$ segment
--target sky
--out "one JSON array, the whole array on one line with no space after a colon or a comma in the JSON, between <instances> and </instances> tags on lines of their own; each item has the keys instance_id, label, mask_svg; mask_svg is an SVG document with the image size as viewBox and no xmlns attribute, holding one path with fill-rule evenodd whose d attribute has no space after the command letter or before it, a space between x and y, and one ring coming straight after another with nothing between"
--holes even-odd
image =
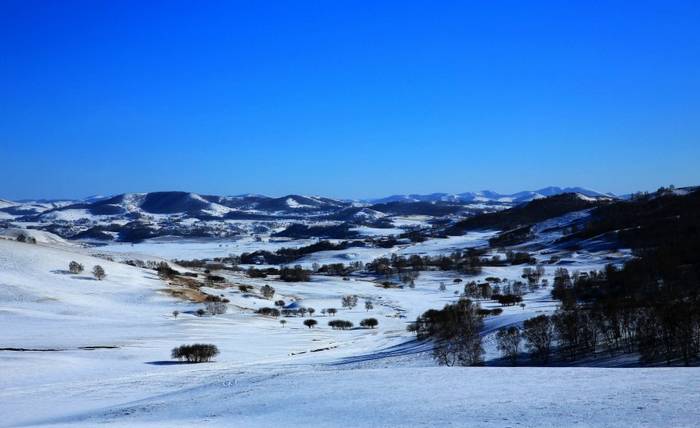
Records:
<instances>
[{"instance_id":1,"label":"sky","mask_svg":"<svg viewBox=\"0 0 700 428\"><path fill-rule=\"evenodd\" d=\"M356 198L402 193L460 192L487 189L506 193L549 186L580 186L617 193L700 184L700 6L698 1L381 1L53 1L3 0L0 4L0 199L65 198L161 190L183 190L209 194L261 193L276 196L294 193Z\"/></svg>"}]
</instances>

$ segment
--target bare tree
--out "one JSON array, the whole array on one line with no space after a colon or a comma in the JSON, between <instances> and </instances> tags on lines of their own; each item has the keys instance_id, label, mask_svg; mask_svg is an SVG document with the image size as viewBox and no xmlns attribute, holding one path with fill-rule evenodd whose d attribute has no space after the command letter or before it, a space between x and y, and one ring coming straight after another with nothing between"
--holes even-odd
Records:
<instances>
[{"instance_id":1,"label":"bare tree","mask_svg":"<svg viewBox=\"0 0 700 428\"><path fill-rule=\"evenodd\" d=\"M69 271L74 274L78 274L84 271L84 266L81 264L75 261L71 261L69 264Z\"/></svg>"},{"instance_id":2,"label":"bare tree","mask_svg":"<svg viewBox=\"0 0 700 428\"><path fill-rule=\"evenodd\" d=\"M516 326L499 329L496 335L497 342L497 346L502 355L510 359L512 365L516 366L519 347L521 340L521 335L520 331Z\"/></svg>"},{"instance_id":3,"label":"bare tree","mask_svg":"<svg viewBox=\"0 0 700 428\"><path fill-rule=\"evenodd\" d=\"M101 280L105 278L106 274L103 268L99 265L95 265L93 268L92 272L94 276L97 280Z\"/></svg>"},{"instance_id":4,"label":"bare tree","mask_svg":"<svg viewBox=\"0 0 700 428\"><path fill-rule=\"evenodd\" d=\"M527 347L533 354L534 359L546 364L549 360L550 352L554 334L552 323L549 317L545 315L541 315L524 321L524 336L527 341Z\"/></svg>"},{"instance_id":5,"label":"bare tree","mask_svg":"<svg viewBox=\"0 0 700 428\"><path fill-rule=\"evenodd\" d=\"M342 297L342 307L351 309L353 308L357 305L358 301L358 296L354 295L346 295Z\"/></svg>"}]
</instances>

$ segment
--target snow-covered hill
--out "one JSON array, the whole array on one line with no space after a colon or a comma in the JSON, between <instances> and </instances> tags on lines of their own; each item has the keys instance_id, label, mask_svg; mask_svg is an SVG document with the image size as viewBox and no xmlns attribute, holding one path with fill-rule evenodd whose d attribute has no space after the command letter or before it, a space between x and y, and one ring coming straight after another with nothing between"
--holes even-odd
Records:
<instances>
[{"instance_id":1,"label":"snow-covered hill","mask_svg":"<svg viewBox=\"0 0 700 428\"><path fill-rule=\"evenodd\" d=\"M580 187L568 187L564 188L552 186L532 191L523 191L510 194L502 194L494 191L486 190L475 192L467 192L455 194L443 193L394 195L376 199L369 200L369 202L374 203L405 202L440 202L463 203L483 203L488 202L493 203L514 204L518 204L541 198L553 196L566 193L578 193L589 197L600 198L615 198L615 195L608 193L604 193Z\"/></svg>"},{"instance_id":2,"label":"snow-covered hill","mask_svg":"<svg viewBox=\"0 0 700 428\"><path fill-rule=\"evenodd\" d=\"M107 423L113 426L268 426L278 424L289 426L347 426L350 419L357 426L503 425L508 424L555 426L583 423L613 427L620 419L655 424L689 425L700 415L692 404L698 399L697 369L658 370L654 369L450 368L436 367L429 354L430 343L418 343L405 324L427 309L438 308L457 298L456 272L422 272L413 288L383 288L368 279L315 276L309 282L295 283L249 278L244 273L217 271L231 283L251 285L254 291L243 294L236 285L204 289L231 300L225 315L197 317L194 312L203 305L178 299L162 291L170 287L152 271L106 260L138 257L138 251L149 253L153 246L126 246L123 255L65 244L59 239L37 239L37 245L0 238L0 349L0 412L3 426L93 426ZM353 253L362 261L395 253L403 256L448 254L459 249L486 245L490 233L478 233L446 239L434 239L390 249L374 248L367 255L356 250L319 252L299 262L304 265L353 261ZM487 359L497 356L492 336L497 329L556 309L546 289L524 295L527 307L505 307L502 315L488 319L484 330ZM310 329L301 324L305 318L289 318L285 327L277 319L254 314L255 309L273 305L257 291L267 283L277 289L273 298L317 308L318 327ZM371 315L380 320L378 329L331 330L325 323L332 318L318 314L319 308L340 307L340 296L354 294L374 302L374 308L339 309L338 318L356 323ZM171 364L168 351L181 343L215 343L222 353L213 363L201 365ZM561 262L586 272L610 262L610 257L574 253ZM487 267L475 280L491 277L520 279L520 266ZM104 267L108 276L102 281L93 280L88 271L97 263ZM86 273L72 274L65 270L73 259L86 267ZM569 220L560 219L537 227L543 231L566 225ZM162 244L177 253L178 240ZM218 249L224 253L242 251L234 247ZM500 400L513 401L494 406Z\"/></svg>"}]
</instances>

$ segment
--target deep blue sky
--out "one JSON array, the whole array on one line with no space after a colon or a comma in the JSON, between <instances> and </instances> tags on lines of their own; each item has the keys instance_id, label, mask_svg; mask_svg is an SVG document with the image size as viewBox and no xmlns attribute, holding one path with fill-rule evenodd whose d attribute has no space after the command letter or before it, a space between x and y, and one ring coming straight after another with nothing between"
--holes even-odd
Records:
<instances>
[{"instance_id":1,"label":"deep blue sky","mask_svg":"<svg viewBox=\"0 0 700 428\"><path fill-rule=\"evenodd\" d=\"M304 1L188 2L3 0L0 5L0 198L71 197L132 191L183 190L214 194L263 193L274 195L301 193L345 197L367 197L398 193L490 189L507 192L553 185L578 185L621 193L667 185L700 184L700 5L698 1L543 2L521 1L446 2Z\"/></svg>"}]
</instances>

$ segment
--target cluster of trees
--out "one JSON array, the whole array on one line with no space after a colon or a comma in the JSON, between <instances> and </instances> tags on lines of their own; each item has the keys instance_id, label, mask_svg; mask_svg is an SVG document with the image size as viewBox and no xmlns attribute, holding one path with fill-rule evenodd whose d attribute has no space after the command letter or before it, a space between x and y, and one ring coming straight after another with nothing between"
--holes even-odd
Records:
<instances>
[{"instance_id":1,"label":"cluster of trees","mask_svg":"<svg viewBox=\"0 0 700 428\"><path fill-rule=\"evenodd\" d=\"M199 363L211 361L219 352L218 348L212 344L194 344L192 345L182 345L173 349L171 352L171 356L173 359L184 360L189 363Z\"/></svg>"},{"instance_id":2,"label":"cluster of trees","mask_svg":"<svg viewBox=\"0 0 700 428\"><path fill-rule=\"evenodd\" d=\"M280 310L276 308L264 307L263 308L259 308L256 312L258 314L266 316L275 317L275 318L280 316L281 312Z\"/></svg>"},{"instance_id":3,"label":"cluster of trees","mask_svg":"<svg viewBox=\"0 0 700 428\"><path fill-rule=\"evenodd\" d=\"M636 308L629 308L619 313L606 313L591 309L578 307L560 310L550 316L542 315L525 321L522 331L515 327L499 330L496 337L499 349L505 357L516 363L518 354L518 346L523 338L533 361L542 364L549 363L554 353L560 361L574 361L604 353L612 355L619 353L639 353L641 362L649 364L663 362L669 364L678 362L689 365L697 363L700 350L700 316L687 305L678 305L674 307L668 307L660 313Z\"/></svg>"},{"instance_id":4,"label":"cluster of trees","mask_svg":"<svg viewBox=\"0 0 700 428\"><path fill-rule=\"evenodd\" d=\"M292 268L288 267L275 268L259 269L252 267L245 271L250 278L267 278L268 275L279 275L280 280L287 282L304 282L310 280L311 271L304 269L299 265L297 265Z\"/></svg>"},{"instance_id":5,"label":"cluster of trees","mask_svg":"<svg viewBox=\"0 0 700 428\"><path fill-rule=\"evenodd\" d=\"M485 257L486 249L467 249L462 251L456 251L448 255L432 256L425 256L413 255L406 257L393 254L390 258L384 257L376 259L365 265L365 269L369 272L389 278L395 275L406 285L417 278L409 275L422 271L430 270L457 271L469 275L478 275L484 266L501 266L527 264L536 264L536 259L527 252L506 251L504 259L499 256Z\"/></svg>"},{"instance_id":6,"label":"cluster of trees","mask_svg":"<svg viewBox=\"0 0 700 428\"><path fill-rule=\"evenodd\" d=\"M287 317L292 317L299 316L304 317L308 314L309 316L313 316L316 312L315 308L311 307L307 308L306 307L292 308L284 308L282 309L267 307L257 309L256 313L267 316L275 317L279 317L281 315ZM338 310L331 308L321 310L321 313L324 315L329 314L334 315ZM283 301L281 305L277 305L279 301L274 303L278 306L283 306Z\"/></svg>"},{"instance_id":7,"label":"cluster of trees","mask_svg":"<svg viewBox=\"0 0 700 428\"><path fill-rule=\"evenodd\" d=\"M351 328L353 327L353 323L349 321L345 320L333 320L328 322L328 325L334 329L346 330Z\"/></svg>"},{"instance_id":8,"label":"cluster of trees","mask_svg":"<svg viewBox=\"0 0 700 428\"><path fill-rule=\"evenodd\" d=\"M504 306L514 306L521 303L523 299L521 296L513 294L492 294L490 298L497 301L500 304Z\"/></svg>"},{"instance_id":9,"label":"cluster of trees","mask_svg":"<svg viewBox=\"0 0 700 428\"><path fill-rule=\"evenodd\" d=\"M665 362L669 364L679 361L686 365L697 364L700 354L700 265L684 261L684 265L677 265L659 254L655 253L629 262L621 269L609 266L603 271L569 276L566 272L560 272L556 278L552 295L561 302L562 309L553 319L555 327L560 324L559 333L560 347L565 357L573 360L598 351L607 352L613 355L619 352L638 352L642 363ZM687 253L691 259L698 256ZM668 265L673 272L666 271Z\"/></svg>"},{"instance_id":10,"label":"cluster of trees","mask_svg":"<svg viewBox=\"0 0 700 428\"><path fill-rule=\"evenodd\" d=\"M365 243L361 241L343 241L339 243L334 243L327 240L322 240L307 246L295 248L281 248L274 252L262 250L249 253L242 253L238 261L242 264L255 264L259 263L270 264L284 264L291 263L307 255L317 252L323 251L344 250L353 247L364 247Z\"/></svg>"},{"instance_id":11,"label":"cluster of trees","mask_svg":"<svg viewBox=\"0 0 700 428\"><path fill-rule=\"evenodd\" d=\"M96 280L101 280L106 277L106 273L103 267L99 265L95 265L92 270L92 273ZM76 261L71 261L68 267L70 273L77 274L84 272L84 266Z\"/></svg>"},{"instance_id":12,"label":"cluster of trees","mask_svg":"<svg viewBox=\"0 0 700 428\"><path fill-rule=\"evenodd\" d=\"M373 318L366 318L368 319L364 319L360 322L360 326L364 328L369 328L373 329L377 327L379 323L377 319Z\"/></svg>"},{"instance_id":13,"label":"cluster of trees","mask_svg":"<svg viewBox=\"0 0 700 428\"><path fill-rule=\"evenodd\" d=\"M376 259L365 265L365 269L369 272L387 277L394 275L399 275L412 271L416 272L435 269L445 271L454 270L462 272L466 274L479 274L481 271L483 250L471 249L461 251L457 251L445 256L426 256L412 255L408 257L400 256L393 254L390 258L384 257Z\"/></svg>"},{"instance_id":14,"label":"cluster of trees","mask_svg":"<svg viewBox=\"0 0 700 428\"><path fill-rule=\"evenodd\" d=\"M16 241L24 243L27 243L36 244L37 242L35 238L31 236L21 233L16 237Z\"/></svg>"},{"instance_id":15,"label":"cluster of trees","mask_svg":"<svg viewBox=\"0 0 700 428\"><path fill-rule=\"evenodd\" d=\"M363 266L361 262L357 261L346 265L342 263L336 263L320 265L316 263L312 266L312 270L320 274L324 274L332 276L345 276L349 275L354 272L361 270Z\"/></svg>"},{"instance_id":16,"label":"cluster of trees","mask_svg":"<svg viewBox=\"0 0 700 428\"><path fill-rule=\"evenodd\" d=\"M305 282L310 280L311 271L303 269L300 265L298 265L292 268L286 267L281 268L279 272L280 278L282 281L289 282Z\"/></svg>"},{"instance_id":17,"label":"cluster of trees","mask_svg":"<svg viewBox=\"0 0 700 428\"><path fill-rule=\"evenodd\" d=\"M483 326L483 316L480 312L480 306L464 298L455 303L446 305L442 310L429 310L418 317L416 321L409 326L409 331L415 332L419 340L425 340L430 339L434 341L433 350L433 356L439 364L450 366L459 365L466 366L482 364L484 350L479 332Z\"/></svg>"}]
</instances>

